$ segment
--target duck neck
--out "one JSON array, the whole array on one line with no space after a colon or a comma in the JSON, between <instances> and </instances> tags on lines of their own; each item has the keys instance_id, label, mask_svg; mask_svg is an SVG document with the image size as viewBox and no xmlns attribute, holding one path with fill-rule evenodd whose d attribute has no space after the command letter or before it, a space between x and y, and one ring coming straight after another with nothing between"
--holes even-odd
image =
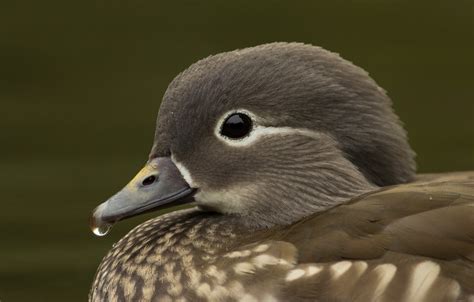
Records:
<instances>
[{"instance_id":1,"label":"duck neck","mask_svg":"<svg viewBox=\"0 0 474 302\"><path fill-rule=\"evenodd\" d=\"M379 189L379 187L369 182L362 174L357 171L345 171L338 173L329 173L325 175L323 170L318 172L318 182L314 184L314 179L310 177L306 178L294 179L282 179L282 183L276 182L266 186L259 186L259 194L254 194L260 198L251 201L252 206L249 211L242 214L237 214L242 224L248 227L256 229L267 228L290 225L302 219L314 214L323 212L347 202L365 193ZM291 183L291 191L288 186L284 183ZM291 176L287 176L284 178L291 178ZM264 197L265 201L261 202Z\"/></svg>"}]
</instances>

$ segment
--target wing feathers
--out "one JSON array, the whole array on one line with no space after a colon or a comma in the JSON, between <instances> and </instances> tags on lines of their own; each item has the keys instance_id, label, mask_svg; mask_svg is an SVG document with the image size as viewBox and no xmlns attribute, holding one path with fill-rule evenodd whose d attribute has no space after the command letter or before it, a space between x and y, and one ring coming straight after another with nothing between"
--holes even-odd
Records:
<instances>
[{"instance_id":1,"label":"wing feathers","mask_svg":"<svg viewBox=\"0 0 474 302\"><path fill-rule=\"evenodd\" d=\"M301 298L308 297L317 292L322 300L343 301L453 301L474 293L474 171L437 176L433 175L419 177L419 182L387 188L371 194L367 194L325 213L317 214L296 224L283 234L279 235L279 239L291 243L297 248L299 265L289 270L287 277L288 285L284 292ZM305 271L312 266L317 267L318 274L309 277Z\"/></svg>"}]
</instances>

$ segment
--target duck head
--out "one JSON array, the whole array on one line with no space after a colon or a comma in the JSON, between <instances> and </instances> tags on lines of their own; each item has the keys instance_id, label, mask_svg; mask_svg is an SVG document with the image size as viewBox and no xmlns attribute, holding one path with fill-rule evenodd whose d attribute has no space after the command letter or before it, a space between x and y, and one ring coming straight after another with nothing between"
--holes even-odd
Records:
<instances>
[{"instance_id":1,"label":"duck head","mask_svg":"<svg viewBox=\"0 0 474 302\"><path fill-rule=\"evenodd\" d=\"M414 154L407 141L406 134L392 109L390 100L366 72L335 54L318 47L296 43L273 43L211 56L192 65L173 80L165 93L158 116L154 143L146 166L125 188L95 210L91 219L95 226L180 203L193 202L201 209L239 217L244 224L260 227L289 224L313 213L327 209L377 187L411 181L415 172Z\"/></svg>"}]
</instances>

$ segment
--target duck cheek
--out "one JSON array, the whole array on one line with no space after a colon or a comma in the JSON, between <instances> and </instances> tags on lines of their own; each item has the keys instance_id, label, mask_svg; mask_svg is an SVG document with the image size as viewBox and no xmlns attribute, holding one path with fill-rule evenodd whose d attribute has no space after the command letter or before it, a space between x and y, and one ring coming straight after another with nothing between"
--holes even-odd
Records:
<instances>
[{"instance_id":1,"label":"duck cheek","mask_svg":"<svg viewBox=\"0 0 474 302\"><path fill-rule=\"evenodd\" d=\"M203 190L199 190L194 197L194 199L199 207L205 210L210 210L221 213L228 214L240 214L245 213L252 207L252 203L255 199L254 197L256 194L258 187L257 183L248 183L246 184L239 184L221 189L215 189L207 188Z\"/></svg>"},{"instance_id":2,"label":"duck cheek","mask_svg":"<svg viewBox=\"0 0 474 302\"><path fill-rule=\"evenodd\" d=\"M184 164L188 170L193 184L194 182L199 189L208 189L214 192L227 189L241 182L252 180L252 175L254 174L252 162L249 161L247 156L240 156L236 154L228 153L224 153L212 154L207 154L199 158L197 158L188 164Z\"/></svg>"}]
</instances>

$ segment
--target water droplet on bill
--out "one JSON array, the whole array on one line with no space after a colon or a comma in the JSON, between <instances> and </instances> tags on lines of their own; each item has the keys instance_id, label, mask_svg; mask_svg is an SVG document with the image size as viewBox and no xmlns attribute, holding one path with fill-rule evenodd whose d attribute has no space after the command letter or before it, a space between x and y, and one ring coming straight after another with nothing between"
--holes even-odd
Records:
<instances>
[{"instance_id":1,"label":"water droplet on bill","mask_svg":"<svg viewBox=\"0 0 474 302\"><path fill-rule=\"evenodd\" d=\"M107 206L104 202L103 204L99 205L93 212L90 218L89 224L92 231L96 236L104 236L109 232L113 225L113 222L111 222L107 221L102 215L103 208Z\"/></svg>"},{"instance_id":2,"label":"water droplet on bill","mask_svg":"<svg viewBox=\"0 0 474 302\"><path fill-rule=\"evenodd\" d=\"M99 226L95 226L91 227L93 233L97 236L104 236L109 232L112 227L112 224L105 223Z\"/></svg>"}]
</instances>

